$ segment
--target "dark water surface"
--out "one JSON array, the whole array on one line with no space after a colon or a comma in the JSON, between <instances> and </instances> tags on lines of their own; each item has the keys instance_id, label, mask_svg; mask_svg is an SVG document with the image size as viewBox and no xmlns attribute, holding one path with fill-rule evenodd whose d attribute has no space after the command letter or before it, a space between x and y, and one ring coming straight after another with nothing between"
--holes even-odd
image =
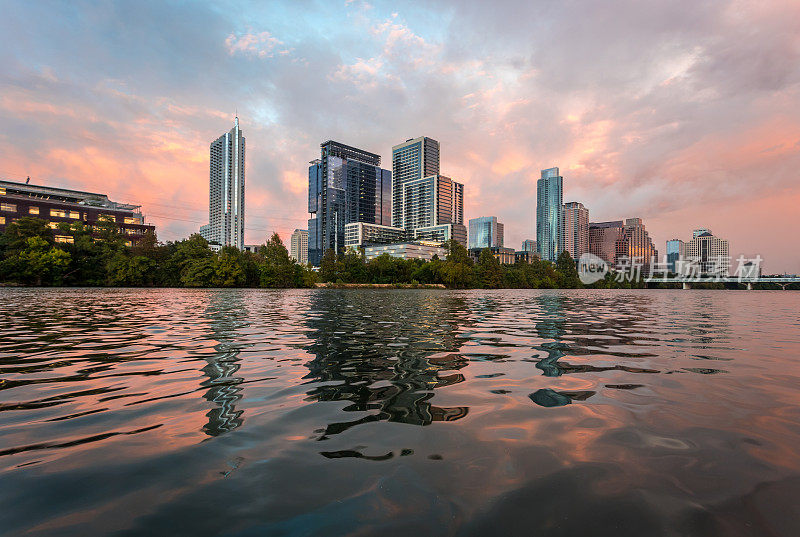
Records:
<instances>
[{"instance_id":1,"label":"dark water surface","mask_svg":"<svg viewBox=\"0 0 800 537\"><path fill-rule=\"evenodd\" d=\"M639 291L196 290L1 289L0 294L0 535L413 535L688 535L797 536L800 526L800 292Z\"/></svg>"}]
</instances>

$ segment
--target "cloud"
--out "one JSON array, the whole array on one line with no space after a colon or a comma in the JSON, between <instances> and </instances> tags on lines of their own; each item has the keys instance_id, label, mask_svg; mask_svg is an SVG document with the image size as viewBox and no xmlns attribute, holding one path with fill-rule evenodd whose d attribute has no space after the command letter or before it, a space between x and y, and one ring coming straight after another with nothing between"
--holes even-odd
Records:
<instances>
[{"instance_id":1,"label":"cloud","mask_svg":"<svg viewBox=\"0 0 800 537\"><path fill-rule=\"evenodd\" d=\"M256 33L245 33L238 36L232 33L225 39L225 45L230 55L239 53L250 56L256 56L260 58L267 58L272 57L276 53L275 49L279 47L278 54L289 54L288 50L280 47L284 43L273 36L267 31Z\"/></svg>"}]
</instances>

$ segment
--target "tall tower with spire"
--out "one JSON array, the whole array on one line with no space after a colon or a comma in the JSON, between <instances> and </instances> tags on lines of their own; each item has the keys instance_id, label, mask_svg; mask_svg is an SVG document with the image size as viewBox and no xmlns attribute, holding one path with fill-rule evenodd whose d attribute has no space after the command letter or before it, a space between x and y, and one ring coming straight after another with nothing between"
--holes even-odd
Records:
<instances>
[{"instance_id":1,"label":"tall tower with spire","mask_svg":"<svg viewBox=\"0 0 800 537\"><path fill-rule=\"evenodd\" d=\"M201 227L201 233L210 243L244 249L245 211L245 139L240 128L238 113L232 129L215 140L210 146L210 181L209 204L209 225Z\"/></svg>"}]
</instances>

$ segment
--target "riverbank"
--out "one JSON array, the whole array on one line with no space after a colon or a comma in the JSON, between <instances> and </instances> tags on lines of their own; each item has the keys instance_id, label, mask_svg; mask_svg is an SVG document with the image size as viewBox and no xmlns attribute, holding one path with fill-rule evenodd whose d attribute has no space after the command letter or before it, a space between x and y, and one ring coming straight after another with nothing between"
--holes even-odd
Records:
<instances>
[{"instance_id":1,"label":"riverbank","mask_svg":"<svg viewBox=\"0 0 800 537\"><path fill-rule=\"evenodd\" d=\"M396 283L387 283L383 284L377 283L338 283L329 282L325 283L316 283L315 288L332 289L363 289L367 288L388 289L448 289L444 284Z\"/></svg>"}]
</instances>

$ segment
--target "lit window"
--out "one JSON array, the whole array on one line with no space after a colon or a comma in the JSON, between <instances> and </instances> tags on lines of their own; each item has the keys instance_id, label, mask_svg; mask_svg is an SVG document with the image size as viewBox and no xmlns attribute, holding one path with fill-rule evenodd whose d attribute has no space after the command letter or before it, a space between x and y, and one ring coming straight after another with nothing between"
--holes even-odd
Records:
<instances>
[{"instance_id":1,"label":"lit window","mask_svg":"<svg viewBox=\"0 0 800 537\"><path fill-rule=\"evenodd\" d=\"M102 214L98 216L98 221L103 221L114 222L116 221L114 216L112 215L110 215Z\"/></svg>"},{"instance_id":2,"label":"lit window","mask_svg":"<svg viewBox=\"0 0 800 537\"><path fill-rule=\"evenodd\" d=\"M51 229L58 229L59 222L49 222L49 224L48 224Z\"/></svg>"},{"instance_id":3,"label":"lit window","mask_svg":"<svg viewBox=\"0 0 800 537\"><path fill-rule=\"evenodd\" d=\"M6 223L5 218L6 217L0 216L0 225L4 225Z\"/></svg>"},{"instance_id":4,"label":"lit window","mask_svg":"<svg viewBox=\"0 0 800 537\"><path fill-rule=\"evenodd\" d=\"M4 187L0 187L0 195L6 195L6 189Z\"/></svg>"},{"instance_id":5,"label":"lit window","mask_svg":"<svg viewBox=\"0 0 800 537\"><path fill-rule=\"evenodd\" d=\"M55 242L60 243L74 243L74 239L72 236L60 235L55 235L55 239L54 237Z\"/></svg>"},{"instance_id":6,"label":"lit window","mask_svg":"<svg viewBox=\"0 0 800 537\"><path fill-rule=\"evenodd\" d=\"M124 242L127 247L131 247L132 246L132 242L129 240Z\"/></svg>"},{"instance_id":7,"label":"lit window","mask_svg":"<svg viewBox=\"0 0 800 537\"><path fill-rule=\"evenodd\" d=\"M66 211L57 209L50 209L50 216L66 218L68 216L67 215Z\"/></svg>"},{"instance_id":8,"label":"lit window","mask_svg":"<svg viewBox=\"0 0 800 537\"><path fill-rule=\"evenodd\" d=\"M30 207L29 208L29 214L34 214L38 215L39 213L39 207L32 206Z\"/></svg>"},{"instance_id":9,"label":"lit window","mask_svg":"<svg viewBox=\"0 0 800 537\"><path fill-rule=\"evenodd\" d=\"M131 217L124 217L124 223L127 224L139 224L140 222L139 218Z\"/></svg>"},{"instance_id":10,"label":"lit window","mask_svg":"<svg viewBox=\"0 0 800 537\"><path fill-rule=\"evenodd\" d=\"M72 219L80 219L80 213L76 211L70 211L69 214L69 218Z\"/></svg>"},{"instance_id":11,"label":"lit window","mask_svg":"<svg viewBox=\"0 0 800 537\"><path fill-rule=\"evenodd\" d=\"M16 212L17 208L15 204L0 203L0 211L12 212Z\"/></svg>"}]
</instances>

